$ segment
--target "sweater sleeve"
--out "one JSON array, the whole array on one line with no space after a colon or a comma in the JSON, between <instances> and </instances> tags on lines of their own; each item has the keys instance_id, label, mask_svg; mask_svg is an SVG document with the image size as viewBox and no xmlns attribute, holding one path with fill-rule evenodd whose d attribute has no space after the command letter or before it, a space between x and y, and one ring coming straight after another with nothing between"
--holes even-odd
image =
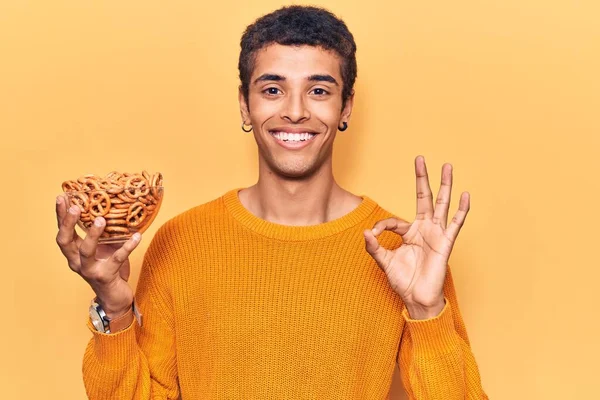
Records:
<instances>
[{"instance_id":1,"label":"sweater sleeve","mask_svg":"<svg viewBox=\"0 0 600 400\"><path fill-rule=\"evenodd\" d=\"M478 368L471 349L464 322L460 313L450 268L448 267L444 287L445 305L440 314L435 317L424 320L417 320L411 319L406 308L401 311L405 320L405 324L397 359L403 384L410 400L452 400L456 399L487 400L488 396L484 393Z\"/></svg>"},{"instance_id":2,"label":"sweater sleeve","mask_svg":"<svg viewBox=\"0 0 600 400\"><path fill-rule=\"evenodd\" d=\"M166 300L164 285L155 282L152 276L152 269L147 258L145 256L136 291L136 304L142 314L142 327L135 321L126 329L114 334L104 334L95 330L89 319L87 325L93 335L85 351L83 361L83 378L87 396L92 400L111 400L115 399L130 400L170 400L179 398L179 389L177 377L175 334L173 313Z\"/></svg>"}]
</instances>

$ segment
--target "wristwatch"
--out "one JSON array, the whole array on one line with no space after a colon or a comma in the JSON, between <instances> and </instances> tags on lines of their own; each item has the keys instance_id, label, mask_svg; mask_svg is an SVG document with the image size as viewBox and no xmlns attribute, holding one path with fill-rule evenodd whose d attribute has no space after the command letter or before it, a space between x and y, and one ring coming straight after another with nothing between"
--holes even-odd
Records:
<instances>
[{"instance_id":1,"label":"wristwatch","mask_svg":"<svg viewBox=\"0 0 600 400\"><path fill-rule=\"evenodd\" d=\"M94 328L99 332L108 334L117 332L129 327L132 322L132 316L137 320L139 325L141 326L141 315L138 310L134 301L131 308L123 315L113 319L109 318L106 314L101 305L97 303L97 298L94 298L91 302L89 309L89 315Z\"/></svg>"}]
</instances>

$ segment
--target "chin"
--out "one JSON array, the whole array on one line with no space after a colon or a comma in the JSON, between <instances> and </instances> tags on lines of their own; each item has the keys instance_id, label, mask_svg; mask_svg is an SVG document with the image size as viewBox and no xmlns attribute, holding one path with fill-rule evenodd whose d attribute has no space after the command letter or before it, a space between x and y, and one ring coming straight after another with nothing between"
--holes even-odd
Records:
<instances>
[{"instance_id":1,"label":"chin","mask_svg":"<svg viewBox=\"0 0 600 400\"><path fill-rule=\"evenodd\" d=\"M318 170L318 166L316 162L308 162L302 159L295 160L276 160L272 163L270 163L272 172L278 175L290 179L302 179L310 177Z\"/></svg>"}]
</instances>

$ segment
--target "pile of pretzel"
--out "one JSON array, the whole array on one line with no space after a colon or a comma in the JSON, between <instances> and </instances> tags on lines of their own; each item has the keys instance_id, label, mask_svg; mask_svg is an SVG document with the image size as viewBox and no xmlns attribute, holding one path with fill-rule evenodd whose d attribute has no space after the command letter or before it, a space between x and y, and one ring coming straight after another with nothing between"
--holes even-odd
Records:
<instances>
[{"instance_id":1,"label":"pile of pretzel","mask_svg":"<svg viewBox=\"0 0 600 400\"><path fill-rule=\"evenodd\" d=\"M79 207L81 211L80 222L85 228L89 228L96 217L103 216L107 222L101 238L127 237L138 231L152 220L163 193L162 183L163 179L161 173L149 174L146 170L140 173L121 173L114 171L103 177L91 174L82 176L75 180L69 180L62 183L62 190L68 194L71 204Z\"/></svg>"}]
</instances>

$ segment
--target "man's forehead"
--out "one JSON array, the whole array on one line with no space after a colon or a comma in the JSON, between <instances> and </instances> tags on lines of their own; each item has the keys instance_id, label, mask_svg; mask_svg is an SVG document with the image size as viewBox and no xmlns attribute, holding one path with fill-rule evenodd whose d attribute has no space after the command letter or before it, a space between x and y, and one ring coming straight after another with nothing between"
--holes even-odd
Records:
<instances>
[{"instance_id":1,"label":"man's forehead","mask_svg":"<svg viewBox=\"0 0 600 400\"><path fill-rule=\"evenodd\" d=\"M251 81L266 73L279 75L289 79L307 79L311 76L320 74L323 75L328 74L334 76L337 80L341 80L340 58L334 51L323 49L322 47L305 45L299 46L272 44L262 49L256 53L254 68Z\"/></svg>"}]
</instances>

